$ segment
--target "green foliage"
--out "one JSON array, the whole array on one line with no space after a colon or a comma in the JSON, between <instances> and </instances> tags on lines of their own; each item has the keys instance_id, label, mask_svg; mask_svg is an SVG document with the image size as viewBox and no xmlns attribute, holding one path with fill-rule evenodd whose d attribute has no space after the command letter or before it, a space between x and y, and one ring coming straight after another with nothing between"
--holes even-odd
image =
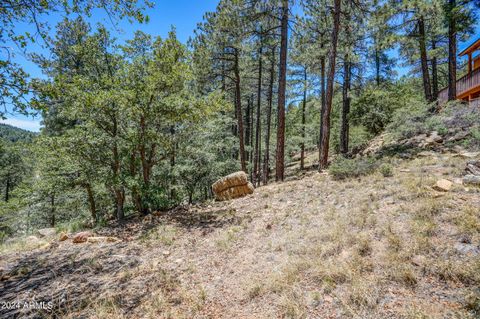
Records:
<instances>
[{"instance_id":1,"label":"green foliage","mask_svg":"<svg viewBox=\"0 0 480 319\"><path fill-rule=\"evenodd\" d=\"M393 175L393 169L391 165L387 163L382 163L378 168L381 174L385 177L392 177Z\"/></svg>"},{"instance_id":2,"label":"green foliage","mask_svg":"<svg viewBox=\"0 0 480 319\"><path fill-rule=\"evenodd\" d=\"M421 103L422 99L418 95L413 83L404 82L400 82L387 88L371 86L367 87L358 97L353 100L351 116L352 123L364 126L370 134L378 134L384 130L387 125L391 122L394 115L400 110L415 104Z\"/></svg>"},{"instance_id":3,"label":"green foliage","mask_svg":"<svg viewBox=\"0 0 480 319\"><path fill-rule=\"evenodd\" d=\"M378 164L376 160L372 158L367 158L349 159L342 157L338 157L329 167L329 172L335 180L340 180L348 178L353 178L371 174L378 168Z\"/></svg>"}]
</instances>

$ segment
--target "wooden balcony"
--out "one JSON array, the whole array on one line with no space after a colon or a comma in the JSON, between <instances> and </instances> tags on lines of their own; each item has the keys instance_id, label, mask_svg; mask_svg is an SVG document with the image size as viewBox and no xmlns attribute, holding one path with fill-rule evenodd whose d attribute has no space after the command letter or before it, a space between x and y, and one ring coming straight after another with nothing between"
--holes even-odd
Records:
<instances>
[{"instance_id":1,"label":"wooden balcony","mask_svg":"<svg viewBox=\"0 0 480 319\"><path fill-rule=\"evenodd\" d=\"M480 92L480 68L477 69L457 80L456 85L456 89L457 99L468 100L470 96L478 95ZM439 92L438 100L441 102L446 102L448 99L448 86Z\"/></svg>"}]
</instances>

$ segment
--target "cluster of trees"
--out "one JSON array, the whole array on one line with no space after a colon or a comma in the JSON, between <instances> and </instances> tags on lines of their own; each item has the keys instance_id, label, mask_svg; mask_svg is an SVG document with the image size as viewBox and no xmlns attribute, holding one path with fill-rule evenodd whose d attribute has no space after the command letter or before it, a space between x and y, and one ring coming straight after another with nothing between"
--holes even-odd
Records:
<instances>
[{"instance_id":1,"label":"cluster of trees","mask_svg":"<svg viewBox=\"0 0 480 319\"><path fill-rule=\"evenodd\" d=\"M0 217L23 214L34 223L54 225L80 216L89 216L94 223L113 217L121 221L129 211L145 214L186 201L210 198L210 185L217 178L238 169L248 172L254 185L267 184L274 175L277 182L285 179L285 163L294 153L300 153L301 169L305 168L305 152L318 148L319 170L327 168L330 152L335 151L347 156L368 138L381 132L392 118L393 112L409 103L435 103L440 88L448 84L453 95L457 69L456 42L465 39L472 34L476 16L474 3L439 0L300 0L221 0L215 12L207 13L187 45L178 42L174 29L165 40L140 32L124 43L118 43L103 25L93 30L83 17L99 6L97 2L85 0L73 2L54 1L37 4L28 10L28 0L1 7L0 14L6 26L1 32L25 49L34 35L16 35L13 26L18 21L31 22L49 47L49 57L33 54L29 56L43 69L46 79L31 79L8 58L1 64L2 106L13 104L17 111L34 110L42 114L44 127L40 135L16 152L9 146L8 157L20 156L21 168L1 169L2 189L8 191L0 208ZM147 20L141 8L151 3L131 0L112 3L103 7L113 16ZM63 19L52 36L46 26L36 23L36 15L61 10L75 13L77 17ZM394 69L400 66L408 66L412 72L408 78L397 79ZM3 171L22 172L6 186ZM16 228L25 230L29 223L23 223Z\"/></svg>"}]
</instances>

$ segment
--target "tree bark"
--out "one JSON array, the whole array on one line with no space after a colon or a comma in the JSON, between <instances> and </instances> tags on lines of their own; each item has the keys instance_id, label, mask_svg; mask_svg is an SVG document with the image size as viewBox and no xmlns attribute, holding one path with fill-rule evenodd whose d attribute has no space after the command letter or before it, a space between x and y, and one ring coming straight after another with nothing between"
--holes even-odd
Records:
<instances>
[{"instance_id":1,"label":"tree bark","mask_svg":"<svg viewBox=\"0 0 480 319\"><path fill-rule=\"evenodd\" d=\"M281 45L280 49L279 72L278 104L278 111L277 136L276 159L276 181L284 181L284 162L285 140L285 114L286 92L286 78L288 35L288 0L282 0L282 7L281 30Z\"/></svg>"},{"instance_id":2,"label":"tree bark","mask_svg":"<svg viewBox=\"0 0 480 319\"><path fill-rule=\"evenodd\" d=\"M261 37L260 39L260 47L258 53L259 64L258 65L258 74L257 97L256 122L255 143L255 150L253 176L252 182L254 186L258 186L260 181L260 172L259 174L260 166L261 140L261 104L262 82L262 66L263 42Z\"/></svg>"},{"instance_id":3,"label":"tree bark","mask_svg":"<svg viewBox=\"0 0 480 319\"><path fill-rule=\"evenodd\" d=\"M381 78L381 69L380 71L381 66L380 51L378 48L378 41L376 37L375 35L374 40L375 59L376 86L380 86Z\"/></svg>"},{"instance_id":4,"label":"tree bark","mask_svg":"<svg viewBox=\"0 0 480 319\"><path fill-rule=\"evenodd\" d=\"M307 88L307 69L308 68L304 67L304 87L303 91L302 112L302 117L301 124L302 122L301 132L301 136L302 140L301 145L301 151L300 168L302 171L305 167L304 168L305 152L305 144L306 132L305 128L306 120L306 110Z\"/></svg>"},{"instance_id":5,"label":"tree bark","mask_svg":"<svg viewBox=\"0 0 480 319\"><path fill-rule=\"evenodd\" d=\"M448 100L451 101L456 99L456 53L457 49L456 38L456 21L455 14L456 0L449 0L448 25Z\"/></svg>"},{"instance_id":6,"label":"tree bark","mask_svg":"<svg viewBox=\"0 0 480 319\"><path fill-rule=\"evenodd\" d=\"M264 185L268 184L269 179L270 175L270 160L269 156L270 148L271 119L273 99L273 89L275 78L275 47L272 47L272 52L270 70L269 88L267 102L266 126L265 145L264 161L263 172L263 183Z\"/></svg>"},{"instance_id":7,"label":"tree bark","mask_svg":"<svg viewBox=\"0 0 480 319\"><path fill-rule=\"evenodd\" d=\"M319 158L321 153L320 153L323 128L323 119L326 107L325 100L326 102L325 85L325 68L326 70L325 64L326 66L325 56L320 57L320 67L321 65L320 72L320 97L321 101L320 116L320 126L319 124L320 129L318 142Z\"/></svg>"},{"instance_id":8,"label":"tree bark","mask_svg":"<svg viewBox=\"0 0 480 319\"><path fill-rule=\"evenodd\" d=\"M327 82L325 108L324 112L322 115L322 120L319 156L319 171L326 169L328 165L329 142L330 134L330 116L332 105L334 89L335 67L337 51L337 46L340 24L341 4L341 0L334 0L333 27L331 36L329 58L328 75Z\"/></svg>"},{"instance_id":9,"label":"tree bark","mask_svg":"<svg viewBox=\"0 0 480 319\"><path fill-rule=\"evenodd\" d=\"M349 145L349 122L348 117L350 110L350 90L351 68L351 64L348 60L348 53L345 57L344 70L344 80L342 93L343 97L342 112L342 116L340 136L340 152L344 155L348 153Z\"/></svg>"},{"instance_id":10,"label":"tree bark","mask_svg":"<svg viewBox=\"0 0 480 319\"><path fill-rule=\"evenodd\" d=\"M91 186L90 183L87 183L84 185L87 193L91 216L94 222L96 223L97 221L96 204L93 191Z\"/></svg>"},{"instance_id":11,"label":"tree bark","mask_svg":"<svg viewBox=\"0 0 480 319\"><path fill-rule=\"evenodd\" d=\"M432 76L432 99L437 101L438 97L439 90L438 83L438 67L437 69L438 64L436 55L434 53L434 55L431 60ZM432 40L432 50L436 50L436 40Z\"/></svg>"},{"instance_id":12,"label":"tree bark","mask_svg":"<svg viewBox=\"0 0 480 319\"><path fill-rule=\"evenodd\" d=\"M55 200L55 195L53 192L50 197L50 202L51 206L50 209L50 225L51 227L55 227L56 222L55 215L56 211Z\"/></svg>"},{"instance_id":13,"label":"tree bark","mask_svg":"<svg viewBox=\"0 0 480 319\"><path fill-rule=\"evenodd\" d=\"M239 65L238 54L238 50L235 50L234 57L234 64L235 86L235 108L237 120L237 129L239 140L239 147L241 170L247 172L245 157L244 131L243 124L242 111L241 102L240 79Z\"/></svg>"},{"instance_id":14,"label":"tree bark","mask_svg":"<svg viewBox=\"0 0 480 319\"><path fill-rule=\"evenodd\" d=\"M432 96L432 92L430 78L429 74L428 61L426 45L425 25L423 15L418 20L417 24L418 28L418 36L421 64L422 73L424 90L425 97L428 102L433 102Z\"/></svg>"},{"instance_id":15,"label":"tree bark","mask_svg":"<svg viewBox=\"0 0 480 319\"><path fill-rule=\"evenodd\" d=\"M248 99L247 97L247 104L245 118L246 127L245 128L245 137L246 155L246 159L249 163L247 169L251 168L250 164L251 152L251 109L252 109L250 96Z\"/></svg>"}]
</instances>

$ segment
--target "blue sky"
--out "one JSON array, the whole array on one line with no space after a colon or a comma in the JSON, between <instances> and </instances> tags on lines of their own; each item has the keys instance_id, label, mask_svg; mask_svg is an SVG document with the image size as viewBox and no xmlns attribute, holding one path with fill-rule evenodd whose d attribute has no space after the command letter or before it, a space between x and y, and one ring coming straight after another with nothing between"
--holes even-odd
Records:
<instances>
[{"instance_id":1,"label":"blue sky","mask_svg":"<svg viewBox=\"0 0 480 319\"><path fill-rule=\"evenodd\" d=\"M117 21L115 26L103 11L99 10L94 11L91 18L86 18L93 26L99 22L110 28L112 33L120 42L132 38L135 31L140 30L155 36L159 35L163 37L167 36L172 27L175 26L179 40L185 43L189 37L193 35L193 31L196 27L198 22L201 22L204 14L209 11L214 11L219 1L220 0L158 0L153 8L146 10L146 14L149 16L150 20L148 24L130 23L126 20ZM0 120L0 123L5 123L32 131L39 131L41 118L28 117L17 114L9 114L6 120ZM14 60L23 67L26 72L32 77L43 77L41 70L34 64L26 59L24 55L17 49ZM52 32L57 23L63 19L62 14L53 14L46 17L41 17L41 21L47 21L52 27ZM44 54L49 52L40 46L40 40L37 44L31 45L28 52L40 52ZM19 24L16 31L21 34L28 30L33 33L35 29L31 26L26 24Z\"/></svg>"},{"instance_id":2,"label":"blue sky","mask_svg":"<svg viewBox=\"0 0 480 319\"><path fill-rule=\"evenodd\" d=\"M165 37L171 29L173 25L176 29L179 40L185 43L189 37L193 35L193 31L196 27L197 23L202 21L202 17L206 12L215 10L219 0L158 0L153 8L148 9L145 13L149 16L150 20L148 24L130 23L126 20L119 21L114 25L103 11L99 10L95 10L90 18L86 18L93 26L97 23L101 23L107 26L115 37L121 42L126 40L132 38L135 31L140 30L155 36L159 35ZM39 131L41 119L23 116L18 114L7 115L7 120L0 120L0 122L9 124L32 131ZM21 52L17 52L14 60L19 64L33 77L41 77L43 76L39 68L34 64L26 59ZM43 21L48 21L54 32L54 26L64 18L61 14L51 14L51 15L39 18ZM477 25L475 35L464 43L459 43L459 52L469 45L480 36L480 25ZM48 55L48 51L41 47L39 40L38 44L34 44L29 47L30 52L40 52ZM17 32L22 33L26 31L35 32L31 25L24 24L19 24ZM397 67L396 69L399 76L403 75L408 73L408 68Z\"/></svg>"}]
</instances>

